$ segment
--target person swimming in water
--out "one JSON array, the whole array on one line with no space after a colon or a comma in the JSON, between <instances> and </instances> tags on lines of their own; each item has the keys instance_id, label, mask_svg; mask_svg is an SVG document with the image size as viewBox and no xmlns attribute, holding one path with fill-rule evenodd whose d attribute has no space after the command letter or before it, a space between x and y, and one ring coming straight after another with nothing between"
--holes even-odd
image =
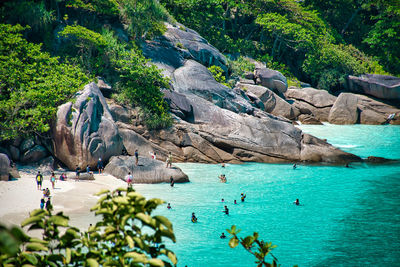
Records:
<instances>
[{"instance_id":1,"label":"person swimming in water","mask_svg":"<svg viewBox=\"0 0 400 267\"><path fill-rule=\"evenodd\" d=\"M234 204L237 204L237 202L238 201L234 200Z\"/></svg>"},{"instance_id":2,"label":"person swimming in water","mask_svg":"<svg viewBox=\"0 0 400 267\"><path fill-rule=\"evenodd\" d=\"M299 200L300 199L296 199L293 203L293 204L298 205L300 205Z\"/></svg>"},{"instance_id":3,"label":"person swimming in water","mask_svg":"<svg viewBox=\"0 0 400 267\"><path fill-rule=\"evenodd\" d=\"M194 223L196 223L198 219L195 215L195 214L193 211L191 221Z\"/></svg>"},{"instance_id":4,"label":"person swimming in water","mask_svg":"<svg viewBox=\"0 0 400 267\"><path fill-rule=\"evenodd\" d=\"M296 162L293 166L294 171L297 167Z\"/></svg>"},{"instance_id":5,"label":"person swimming in water","mask_svg":"<svg viewBox=\"0 0 400 267\"><path fill-rule=\"evenodd\" d=\"M221 200L221 202L224 202L225 201L223 197Z\"/></svg>"},{"instance_id":6,"label":"person swimming in water","mask_svg":"<svg viewBox=\"0 0 400 267\"><path fill-rule=\"evenodd\" d=\"M223 168L225 168L225 163L222 163L221 166Z\"/></svg>"},{"instance_id":7,"label":"person swimming in water","mask_svg":"<svg viewBox=\"0 0 400 267\"><path fill-rule=\"evenodd\" d=\"M223 212L227 215L229 215L229 210L227 206L225 204L224 209L224 211Z\"/></svg>"},{"instance_id":8,"label":"person swimming in water","mask_svg":"<svg viewBox=\"0 0 400 267\"><path fill-rule=\"evenodd\" d=\"M171 206L169 202L167 205L167 209L171 209Z\"/></svg>"},{"instance_id":9,"label":"person swimming in water","mask_svg":"<svg viewBox=\"0 0 400 267\"><path fill-rule=\"evenodd\" d=\"M241 193L241 202L244 202L245 201L246 195L243 193Z\"/></svg>"},{"instance_id":10,"label":"person swimming in water","mask_svg":"<svg viewBox=\"0 0 400 267\"><path fill-rule=\"evenodd\" d=\"M220 237L221 239L225 239L226 237L226 235L222 232L221 236Z\"/></svg>"}]
</instances>

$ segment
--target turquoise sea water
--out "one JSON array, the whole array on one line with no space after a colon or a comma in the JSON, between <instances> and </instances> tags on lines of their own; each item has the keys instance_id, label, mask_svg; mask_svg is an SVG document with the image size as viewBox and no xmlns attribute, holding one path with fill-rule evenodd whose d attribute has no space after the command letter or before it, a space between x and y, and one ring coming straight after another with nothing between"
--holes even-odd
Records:
<instances>
[{"instance_id":1,"label":"turquoise sea water","mask_svg":"<svg viewBox=\"0 0 400 267\"><path fill-rule=\"evenodd\" d=\"M166 205L161 206L156 212L168 217L173 222L177 243L168 246L177 253L179 266L255 266L253 256L240 247L232 249L228 246L228 239L219 239L220 234L233 224L242 230L242 235L257 231L265 241L269 241L278 246L273 252L283 266L370 266L400 266L400 164L376 165L352 164L350 169L340 166L315 166L299 165L294 171L291 164L269 164L251 163L240 165L227 164L225 169L216 164L175 164L189 175L191 182L186 184L177 184L172 189L168 184L150 185L135 185L136 189L147 197L159 197L171 203L172 209L167 211ZM346 151L365 157L372 155L396 159L400 159L400 126L345 126L325 125L323 126L300 126L304 131L322 138ZM226 184L220 183L218 177L222 173L226 174L228 180ZM190 220L193 211L200 221L194 225ZM243 192L247 194L246 202L241 203L239 195ZM229 217L222 212L224 204L228 206L230 213ZM301 207L291 204L296 198L300 199ZM236 206L232 203L235 199L239 202ZM226 203L220 202L223 197Z\"/></svg>"}]
</instances>

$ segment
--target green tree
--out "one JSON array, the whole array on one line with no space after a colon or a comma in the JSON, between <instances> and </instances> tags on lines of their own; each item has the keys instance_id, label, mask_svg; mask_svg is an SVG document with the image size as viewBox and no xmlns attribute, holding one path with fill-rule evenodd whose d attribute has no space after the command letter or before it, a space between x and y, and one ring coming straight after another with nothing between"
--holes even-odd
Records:
<instances>
[{"instance_id":1,"label":"green tree","mask_svg":"<svg viewBox=\"0 0 400 267\"><path fill-rule=\"evenodd\" d=\"M18 25L15 26L0 24L0 140L5 140L14 138L21 135L42 134L47 132L50 128L50 124L56 113L58 105L63 104L89 80L78 68L68 64L60 64L57 58L52 57L47 53L41 52L41 46L26 41L20 33L24 28Z\"/></svg>"},{"instance_id":2,"label":"green tree","mask_svg":"<svg viewBox=\"0 0 400 267\"><path fill-rule=\"evenodd\" d=\"M95 195L101 196L97 204L92 209L101 219L86 231L82 232L78 229L69 225L69 218L61 212L53 214L52 208L44 210L34 210L26 220L21 223L22 227L28 227L28 231L36 229L42 232L42 239L32 238L16 227L8 228L0 225L0 266L21 266L26 264L36 266L154 266L174 266L178 263L175 254L163 244L166 239L175 241L172 225L168 219L160 215L152 216L152 211L165 202L159 199L146 199L132 189L120 188L112 192L105 190Z\"/></svg>"}]
</instances>

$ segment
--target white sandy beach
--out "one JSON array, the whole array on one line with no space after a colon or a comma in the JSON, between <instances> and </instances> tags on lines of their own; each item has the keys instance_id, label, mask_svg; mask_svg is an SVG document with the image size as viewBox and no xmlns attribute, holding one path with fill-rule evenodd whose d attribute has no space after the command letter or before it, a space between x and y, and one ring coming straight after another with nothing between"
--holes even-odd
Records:
<instances>
[{"instance_id":1,"label":"white sandy beach","mask_svg":"<svg viewBox=\"0 0 400 267\"><path fill-rule=\"evenodd\" d=\"M107 174L99 174L95 173L95 180L91 181L74 181L75 173L67 173L68 181L63 181L57 180L54 191L51 188L50 176L44 176L44 179L42 188L49 188L51 192L51 199L55 212L62 211L70 217L70 225L86 230L89 224L96 221L94 215L89 209L94 206L98 198L93 195L103 189L108 189L113 190L119 187L126 187L126 182ZM29 212L40 207L40 201L43 195L37 188L35 177L36 176L32 170L26 171L20 170L21 178L13 181L0 181L0 223L4 224L8 226L14 224L18 225L29 216ZM57 179L61 174L55 171Z\"/></svg>"}]
</instances>

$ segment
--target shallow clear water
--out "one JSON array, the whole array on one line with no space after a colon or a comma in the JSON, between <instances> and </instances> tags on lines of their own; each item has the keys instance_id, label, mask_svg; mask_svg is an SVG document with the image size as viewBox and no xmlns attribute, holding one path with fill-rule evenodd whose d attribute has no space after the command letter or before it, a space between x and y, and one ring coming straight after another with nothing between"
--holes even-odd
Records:
<instances>
[{"instance_id":1,"label":"shallow clear water","mask_svg":"<svg viewBox=\"0 0 400 267\"><path fill-rule=\"evenodd\" d=\"M166 216L173 222L177 243L168 246L177 253L179 266L255 266L253 257L241 247L231 249L228 245L228 239L219 239L220 234L233 224L242 229L241 236L257 231L265 241L269 241L278 246L273 252L283 266L363 266L367 265L386 266L400 266L400 164L380 165L352 164L350 169L340 166L315 166L299 165L294 171L291 164L268 164L252 163L240 165L227 165L225 169L218 165L186 163L176 165L189 175L191 182L186 184L177 184L172 189L168 184L148 185L135 185L136 189L147 197L159 197L171 203L172 209L168 211L165 204L156 211ZM345 126L325 125L323 126L300 126L304 131L325 139L346 151L365 157L372 155L396 159L400 159L400 126ZM190 222L191 212L196 212L199 222L195 224ZM228 180L226 184L220 183L218 177L222 173L226 174ZM247 194L246 202L241 203L239 195L243 192ZM224 204L228 206L230 213L229 217L222 212ZM296 198L300 199L301 207L291 204ZM236 206L232 203L235 199L239 202ZM226 203L220 202L223 197Z\"/></svg>"}]
</instances>

